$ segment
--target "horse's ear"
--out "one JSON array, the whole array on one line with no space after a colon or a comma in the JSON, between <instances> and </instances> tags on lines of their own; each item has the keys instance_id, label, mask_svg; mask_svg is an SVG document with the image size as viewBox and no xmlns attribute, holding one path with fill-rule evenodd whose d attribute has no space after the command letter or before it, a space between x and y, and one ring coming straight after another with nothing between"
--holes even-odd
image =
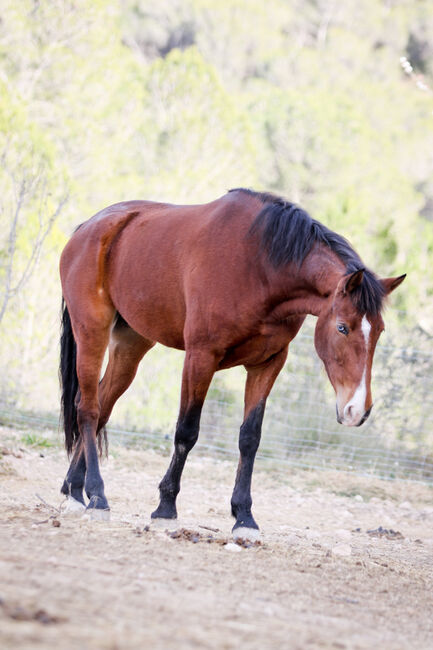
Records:
<instances>
[{"instance_id":1,"label":"horse's ear","mask_svg":"<svg viewBox=\"0 0 433 650\"><path fill-rule=\"evenodd\" d=\"M388 295L402 283L406 276L406 274L393 278L391 278L381 279L381 283L384 289L386 295Z\"/></svg>"},{"instance_id":2,"label":"horse's ear","mask_svg":"<svg viewBox=\"0 0 433 650\"><path fill-rule=\"evenodd\" d=\"M362 282L364 274L365 269L360 269L356 271L345 277L344 281L345 279L343 290L343 294L350 293L354 291Z\"/></svg>"}]
</instances>

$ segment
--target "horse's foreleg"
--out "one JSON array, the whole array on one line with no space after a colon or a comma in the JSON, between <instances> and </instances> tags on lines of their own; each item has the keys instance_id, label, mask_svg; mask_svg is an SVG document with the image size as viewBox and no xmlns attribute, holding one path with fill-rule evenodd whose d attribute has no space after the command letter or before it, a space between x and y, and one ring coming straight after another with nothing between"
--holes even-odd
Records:
<instances>
[{"instance_id":1,"label":"horse's foreleg","mask_svg":"<svg viewBox=\"0 0 433 650\"><path fill-rule=\"evenodd\" d=\"M218 361L215 355L209 352L192 350L186 353L182 380L181 405L175 434L174 451L169 467L159 486L160 494L160 503L157 509L150 515L153 519L158 518L173 519L177 517L176 498L180 490L180 482L182 473L188 454L195 444L198 438L201 412L204 400L210 383L217 366Z\"/></svg>"},{"instance_id":2,"label":"horse's foreleg","mask_svg":"<svg viewBox=\"0 0 433 650\"><path fill-rule=\"evenodd\" d=\"M253 539L258 536L258 528L251 511L252 504L251 491L251 483L253 467L256 454L260 441L262 424L267 397L287 357L287 347L264 364L254 367L247 367L247 378L245 392L245 400L244 421L240 429L239 444L240 456L235 484L231 501L231 507L232 513L236 520L233 530L234 537L243 537Z\"/></svg>"}]
</instances>

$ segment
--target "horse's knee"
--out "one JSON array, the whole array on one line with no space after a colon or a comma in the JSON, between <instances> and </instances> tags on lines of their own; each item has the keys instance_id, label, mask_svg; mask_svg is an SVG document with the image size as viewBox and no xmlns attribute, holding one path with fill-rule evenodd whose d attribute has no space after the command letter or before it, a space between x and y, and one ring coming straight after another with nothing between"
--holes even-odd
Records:
<instances>
[{"instance_id":1,"label":"horse's knee","mask_svg":"<svg viewBox=\"0 0 433 650\"><path fill-rule=\"evenodd\" d=\"M198 440L201 408L191 408L184 416L180 418L177 424L175 436L175 445L178 447L184 447L185 451L189 452Z\"/></svg>"},{"instance_id":2,"label":"horse's knee","mask_svg":"<svg viewBox=\"0 0 433 650\"><path fill-rule=\"evenodd\" d=\"M198 430L190 430L181 428L183 429L177 429L175 437L175 445L178 450L182 450L182 447L187 453L191 450L196 443L198 439Z\"/></svg>"},{"instance_id":3,"label":"horse's knee","mask_svg":"<svg viewBox=\"0 0 433 650\"><path fill-rule=\"evenodd\" d=\"M186 452L190 451L196 443L198 439L199 431L197 426L189 426L183 422L182 424L178 425L176 430L175 437L175 444L178 449L184 448Z\"/></svg>"},{"instance_id":4,"label":"horse's knee","mask_svg":"<svg viewBox=\"0 0 433 650\"><path fill-rule=\"evenodd\" d=\"M264 406L260 404L254 409L253 409L245 420L240 429L239 442L239 449L241 454L247 456L254 455L257 451L260 443L261 435L261 430L264 411Z\"/></svg>"}]
</instances>

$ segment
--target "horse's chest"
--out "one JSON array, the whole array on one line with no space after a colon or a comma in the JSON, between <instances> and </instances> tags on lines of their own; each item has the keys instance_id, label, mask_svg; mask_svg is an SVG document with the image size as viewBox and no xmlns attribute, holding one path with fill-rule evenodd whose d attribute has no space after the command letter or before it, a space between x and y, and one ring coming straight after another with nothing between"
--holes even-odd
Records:
<instances>
[{"instance_id":1,"label":"horse's chest","mask_svg":"<svg viewBox=\"0 0 433 650\"><path fill-rule=\"evenodd\" d=\"M220 370L238 365L259 365L263 363L286 347L292 338L286 327L273 326L272 328L267 326L262 332L247 339L238 345L228 349L226 354L219 365Z\"/></svg>"}]
</instances>

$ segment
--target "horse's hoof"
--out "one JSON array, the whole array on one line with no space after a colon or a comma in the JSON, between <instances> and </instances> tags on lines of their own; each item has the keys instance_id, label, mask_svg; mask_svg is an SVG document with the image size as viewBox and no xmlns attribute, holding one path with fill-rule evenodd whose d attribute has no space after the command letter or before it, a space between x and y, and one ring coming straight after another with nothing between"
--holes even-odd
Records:
<instances>
[{"instance_id":1,"label":"horse's hoof","mask_svg":"<svg viewBox=\"0 0 433 650\"><path fill-rule=\"evenodd\" d=\"M61 515L69 517L81 517L86 509L85 505L77 500L70 496L66 496L66 502L61 508Z\"/></svg>"},{"instance_id":2,"label":"horse's hoof","mask_svg":"<svg viewBox=\"0 0 433 650\"><path fill-rule=\"evenodd\" d=\"M234 540L241 539L247 540L251 542L255 542L259 540L260 536L260 531L259 529L244 527L238 527L233 529L232 534Z\"/></svg>"},{"instance_id":3,"label":"horse's hoof","mask_svg":"<svg viewBox=\"0 0 433 650\"><path fill-rule=\"evenodd\" d=\"M110 521L110 509L103 509L89 508L91 509L87 509L87 511L90 515L90 520L95 521Z\"/></svg>"},{"instance_id":4,"label":"horse's hoof","mask_svg":"<svg viewBox=\"0 0 433 650\"><path fill-rule=\"evenodd\" d=\"M167 503L163 501L159 504L157 509L151 513L151 519L165 519L163 520L177 519L177 510L175 504L171 503L172 502Z\"/></svg>"},{"instance_id":5,"label":"horse's hoof","mask_svg":"<svg viewBox=\"0 0 433 650\"><path fill-rule=\"evenodd\" d=\"M158 517L158 518L153 517L150 521L151 528L158 530L168 530L173 531L178 529L178 523L177 518L162 518Z\"/></svg>"}]
</instances>

